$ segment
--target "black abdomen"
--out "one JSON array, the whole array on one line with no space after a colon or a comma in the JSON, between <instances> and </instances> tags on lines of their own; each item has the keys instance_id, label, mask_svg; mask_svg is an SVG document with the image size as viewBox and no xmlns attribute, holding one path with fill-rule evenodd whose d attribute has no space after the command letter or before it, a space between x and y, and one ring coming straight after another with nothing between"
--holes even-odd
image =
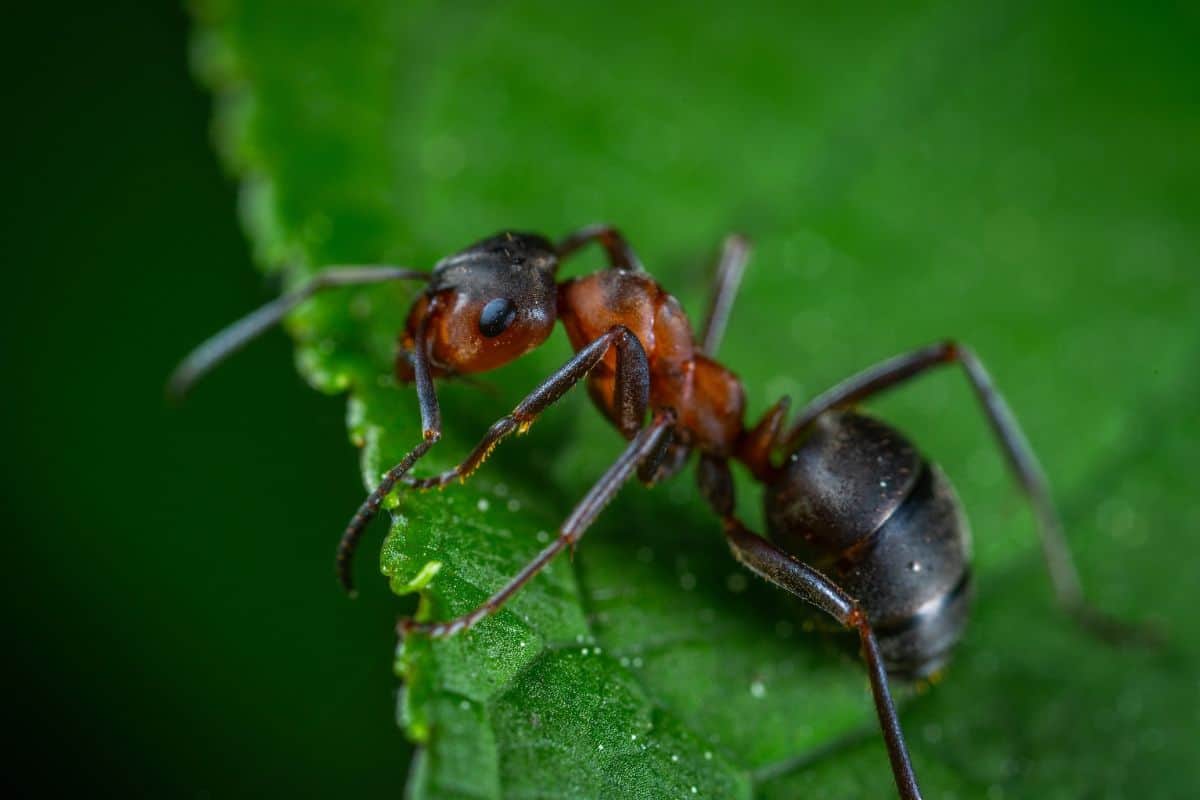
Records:
<instances>
[{"instance_id":1,"label":"black abdomen","mask_svg":"<svg viewBox=\"0 0 1200 800\"><path fill-rule=\"evenodd\" d=\"M968 529L951 484L936 466L927 462L903 435L880 421L851 411L823 414L765 492L767 525L774 542L817 567L860 603L873 626L889 673L916 678L933 672L946 661L966 622L970 593Z\"/></svg>"}]
</instances>

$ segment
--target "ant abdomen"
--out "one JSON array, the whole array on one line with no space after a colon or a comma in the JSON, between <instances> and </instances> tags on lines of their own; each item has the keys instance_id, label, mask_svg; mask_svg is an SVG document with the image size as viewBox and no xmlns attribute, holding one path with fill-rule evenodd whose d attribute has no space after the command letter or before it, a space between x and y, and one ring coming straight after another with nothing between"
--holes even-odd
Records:
<instances>
[{"instance_id":1,"label":"ant abdomen","mask_svg":"<svg viewBox=\"0 0 1200 800\"><path fill-rule=\"evenodd\" d=\"M791 455L765 492L766 518L774 542L820 569L861 605L874 629L889 673L920 678L944 665L965 624L970 594L968 528L952 486L939 468L925 460L903 435L876 419L852 412L828 412L816 420L810 432Z\"/></svg>"}]
</instances>

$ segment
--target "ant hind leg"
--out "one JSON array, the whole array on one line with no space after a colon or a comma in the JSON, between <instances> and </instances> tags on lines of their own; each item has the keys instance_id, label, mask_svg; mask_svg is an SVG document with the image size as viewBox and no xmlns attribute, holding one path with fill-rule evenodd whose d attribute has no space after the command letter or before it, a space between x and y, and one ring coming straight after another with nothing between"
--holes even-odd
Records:
<instances>
[{"instance_id":1,"label":"ant hind leg","mask_svg":"<svg viewBox=\"0 0 1200 800\"><path fill-rule=\"evenodd\" d=\"M1131 641L1151 645L1161 642L1161 634L1146 626L1128 624L1092 607L1085 601L1078 572L1063 532L1061 521L1053 503L1048 480L1013 414L982 363L971 349L962 343L950 340L941 342L897 356L873 366L845 380L818 396L802 410L783 440L785 452L793 449L817 418L827 410L850 407L938 367L956 364L961 367L999 444L1011 471L1032 506L1036 519L1044 559L1058 603L1081 627L1102 639L1119 642Z\"/></svg>"},{"instance_id":2,"label":"ant hind leg","mask_svg":"<svg viewBox=\"0 0 1200 800\"><path fill-rule=\"evenodd\" d=\"M901 800L920 800L921 796L887 681L885 666L873 631L866 617L852 598L818 571L748 529L734 514L735 499L733 482L727 460L704 456L696 473L701 492L722 521L726 539L735 558L760 577L819 608L843 626L858 633L871 684L873 699Z\"/></svg>"},{"instance_id":3,"label":"ant hind leg","mask_svg":"<svg viewBox=\"0 0 1200 800\"><path fill-rule=\"evenodd\" d=\"M858 632L862 653L867 669L877 716L886 745L894 778L902 800L920 800L920 792L887 680L886 671L874 633L865 615L850 597L818 571L788 554L748 529L731 514L723 518L726 538L735 557L752 571L772 583L818 607L846 628Z\"/></svg>"}]
</instances>

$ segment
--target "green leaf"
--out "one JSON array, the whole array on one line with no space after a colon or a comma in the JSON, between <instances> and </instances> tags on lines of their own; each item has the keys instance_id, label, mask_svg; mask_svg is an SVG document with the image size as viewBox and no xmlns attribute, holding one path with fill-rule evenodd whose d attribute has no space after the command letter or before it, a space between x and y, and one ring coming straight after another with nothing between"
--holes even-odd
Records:
<instances>
[{"instance_id":1,"label":"green leaf","mask_svg":"<svg viewBox=\"0 0 1200 800\"><path fill-rule=\"evenodd\" d=\"M1197 636L1189 562L1200 521L1193 497L1200 288L1195 272L1200 142L1189 22L1118 9L974 11L950 3L903 11L885 3L862 15L633 3L571 9L550 3L487 5L215 1L199 6L196 68L218 94L217 139L245 189L244 215L261 261L294 283L323 263L364 261L422 265L509 225L557 235L596 219L618 222L659 280L698 315L715 246L727 230L745 230L758 244L721 356L743 376L754 415L785 393L800 401L871 362L950 334L974 344L1018 413L1052 477L1088 590L1098 605L1129 618L1155 617L1172 639L1164 652L1113 649L1089 640L1053 611L1029 516L960 375L934 375L873 406L912 434L955 480L973 523L978 590L972 624L947 675L929 691L904 691L904 724L927 797L1189 796L1200 788L1195 757ZM843 639L815 631L801 605L739 570L686 475L651 492L632 486L602 515L572 561L560 558L498 615L448 642L412 638L398 655L402 725L423 748L408 782L412 797L886 797L894 790L861 670ZM419 592L421 618L443 618L470 610L526 562L623 444L576 391L460 488L398 498L380 566L397 593ZM302 373L322 392L350 391L349 424L368 486L419 437L413 392L393 385L389 363L412 289L385 285L314 300L290 320ZM454 383L441 388L447 435L421 467L441 469L460 458L489 424L570 354L559 334L538 352L490 376L492 392ZM757 491L743 479L740 506L758 524Z\"/></svg>"}]
</instances>

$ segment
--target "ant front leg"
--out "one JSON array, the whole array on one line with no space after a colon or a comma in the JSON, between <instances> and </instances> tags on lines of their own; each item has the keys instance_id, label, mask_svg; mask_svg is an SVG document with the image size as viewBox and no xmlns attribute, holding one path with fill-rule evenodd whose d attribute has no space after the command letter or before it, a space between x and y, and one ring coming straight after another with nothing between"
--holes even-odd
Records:
<instances>
[{"instance_id":1,"label":"ant front leg","mask_svg":"<svg viewBox=\"0 0 1200 800\"><path fill-rule=\"evenodd\" d=\"M602 510L613 498L642 462L660 457L663 449L670 440L670 430L676 420L673 411L665 410L657 413L651 423L637 433L621 454L575 507L560 528L557 537L513 577L507 584L470 612L453 620L431 623L417 622L408 618L400 620L397 627L398 636L403 637L413 632L424 633L433 637L448 637L468 629L498 610L565 548L573 549Z\"/></svg>"},{"instance_id":2,"label":"ant front leg","mask_svg":"<svg viewBox=\"0 0 1200 800\"><path fill-rule=\"evenodd\" d=\"M734 514L734 487L727 460L704 455L700 462L697 477L702 494L722 520L725 537L736 559L762 578L819 608L845 627L858 633L871 684L873 699L901 800L920 800L921 796L887 680L885 666L873 631L865 615L851 597L818 571L748 529Z\"/></svg>"},{"instance_id":3,"label":"ant front leg","mask_svg":"<svg viewBox=\"0 0 1200 800\"><path fill-rule=\"evenodd\" d=\"M426 337L430 318L438 302L435 298L430 301L427 312L418 325L415 335L412 364L423 430L422 440L398 463L386 472L377 486L368 496L353 516L339 541L336 558L336 570L340 582L346 592L353 595L354 591L351 563L359 541L367 526L377 513L385 498L420 458L424 456L442 436L440 408L430 368Z\"/></svg>"},{"instance_id":4,"label":"ant front leg","mask_svg":"<svg viewBox=\"0 0 1200 800\"><path fill-rule=\"evenodd\" d=\"M554 403L601 361L611 346L617 349L616 403L622 432L632 437L642 426L649 400L649 367L644 349L634 334L625 326L615 326L580 350L576 355L528 395L513 411L495 423L468 457L457 466L432 478L418 479L407 478L407 473L441 436L440 412L430 373L424 338L427 322L432 314L427 313L418 330L414 347L414 372L424 429L424 440L388 472L355 514L339 542L337 558L337 572L343 587L349 592L354 591L350 565L359 540L367 525L376 514L384 499L400 480L419 489L440 487L457 478L464 479L480 465L500 442L514 431L523 432L531 426L540 412Z\"/></svg>"},{"instance_id":5,"label":"ant front leg","mask_svg":"<svg viewBox=\"0 0 1200 800\"><path fill-rule=\"evenodd\" d=\"M644 349L635 335L625 326L615 326L585 346L534 390L509 413L495 422L468 456L456 466L437 475L424 478L405 478L405 484L422 490L442 487L457 479L464 480L478 468L500 442L514 432L523 433L533 424L539 414L555 402L590 372L603 358L610 348L616 348L616 368L615 395L620 431L630 438L642 428L649 400L649 367Z\"/></svg>"},{"instance_id":6,"label":"ant front leg","mask_svg":"<svg viewBox=\"0 0 1200 800\"><path fill-rule=\"evenodd\" d=\"M590 242L598 242L604 249L611 268L635 271L644 271L643 264L619 230L609 224L593 224L580 229L570 234L560 241L556 248L558 257L563 261Z\"/></svg>"},{"instance_id":7,"label":"ant front leg","mask_svg":"<svg viewBox=\"0 0 1200 800\"><path fill-rule=\"evenodd\" d=\"M1034 510L1044 558L1059 605L1086 629L1108 640L1134 640L1153 644L1160 637L1152 631L1128 625L1093 608L1085 601L1078 572L1064 535L1060 519L1052 501L1048 480L1013 414L981 362L969 347L956 341L945 341L898 356L871 367L824 392L802 410L784 440L785 452L793 449L816 419L827 410L849 407L938 367L954 364L961 366L1014 475Z\"/></svg>"}]
</instances>

